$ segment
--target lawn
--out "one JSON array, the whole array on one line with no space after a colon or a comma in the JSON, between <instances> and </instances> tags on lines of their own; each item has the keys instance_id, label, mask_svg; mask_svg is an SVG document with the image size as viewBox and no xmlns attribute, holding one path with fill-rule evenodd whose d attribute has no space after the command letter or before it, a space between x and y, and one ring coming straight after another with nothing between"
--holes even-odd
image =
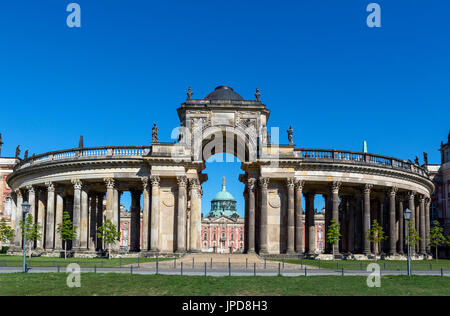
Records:
<instances>
[{"instance_id":1,"label":"lawn","mask_svg":"<svg viewBox=\"0 0 450 316\"><path fill-rule=\"evenodd\" d=\"M91 273L81 274L81 288L70 288L66 286L67 273L24 274L0 274L0 296L25 295L51 296L58 295L98 295L102 296L143 295L159 296L163 295L196 296L245 296L249 295L280 296L292 295L299 296L324 295L356 295L360 296L393 295L397 296L424 295L450 295L450 277L434 277L416 276L409 278L405 276L386 276L382 277L380 288L367 288L365 277L350 276L346 277L325 276L303 277L211 277L189 276L147 275L113 274L95 274Z\"/></svg>"},{"instance_id":2,"label":"lawn","mask_svg":"<svg viewBox=\"0 0 450 316\"><path fill-rule=\"evenodd\" d=\"M346 270L365 270L368 264L375 263L380 265L381 269L388 270L407 270L407 261L383 260L372 261L342 260L317 260L303 259L305 260L297 259L272 259L270 260L301 265L301 264L309 266L319 267L322 269L333 269L340 270L343 268ZM439 271L441 268L445 271L450 271L450 260L441 259L439 260L411 261L412 270L420 270L424 271L429 270Z\"/></svg>"},{"instance_id":3,"label":"lawn","mask_svg":"<svg viewBox=\"0 0 450 316\"><path fill-rule=\"evenodd\" d=\"M71 263L76 263L83 267L118 267L122 265L136 264L140 263L149 262L155 262L157 258L113 258L109 259L105 258L70 258L66 259L62 258L38 257L32 257L31 259L27 256L27 265L33 267L41 266L64 267ZM5 266L22 266L22 256L16 256L0 255L0 267ZM158 258L159 261L172 260L174 258Z\"/></svg>"}]
</instances>

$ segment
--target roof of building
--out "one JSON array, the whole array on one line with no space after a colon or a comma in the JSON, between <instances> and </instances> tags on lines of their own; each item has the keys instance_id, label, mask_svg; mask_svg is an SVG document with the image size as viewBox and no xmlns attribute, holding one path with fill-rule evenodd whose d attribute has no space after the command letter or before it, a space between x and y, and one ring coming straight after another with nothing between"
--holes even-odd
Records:
<instances>
[{"instance_id":1,"label":"roof of building","mask_svg":"<svg viewBox=\"0 0 450 316\"><path fill-rule=\"evenodd\" d=\"M242 96L235 92L232 88L228 86L223 85L215 88L215 90L207 95L204 99L207 100L223 100L238 101L242 101L244 100Z\"/></svg>"},{"instance_id":2,"label":"roof of building","mask_svg":"<svg viewBox=\"0 0 450 316\"><path fill-rule=\"evenodd\" d=\"M235 201L234 197L227 191L226 190L225 177L223 177L222 190L217 193L216 194L213 199L212 201L231 201L229 200Z\"/></svg>"}]
</instances>

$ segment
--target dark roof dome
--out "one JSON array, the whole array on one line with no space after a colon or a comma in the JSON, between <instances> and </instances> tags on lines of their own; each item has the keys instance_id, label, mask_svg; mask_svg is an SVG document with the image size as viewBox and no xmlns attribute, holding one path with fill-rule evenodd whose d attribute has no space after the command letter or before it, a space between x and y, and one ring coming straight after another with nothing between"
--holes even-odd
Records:
<instances>
[{"instance_id":1,"label":"dark roof dome","mask_svg":"<svg viewBox=\"0 0 450 316\"><path fill-rule=\"evenodd\" d=\"M228 86L218 86L214 91L208 94L205 98L205 100L222 100L239 101L243 101L244 99L230 87Z\"/></svg>"}]
</instances>

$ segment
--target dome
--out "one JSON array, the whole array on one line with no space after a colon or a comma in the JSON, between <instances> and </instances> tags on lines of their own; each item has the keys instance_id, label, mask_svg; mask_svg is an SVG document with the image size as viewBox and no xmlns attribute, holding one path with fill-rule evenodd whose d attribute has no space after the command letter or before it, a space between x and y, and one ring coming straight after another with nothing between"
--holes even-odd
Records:
<instances>
[{"instance_id":1,"label":"dome","mask_svg":"<svg viewBox=\"0 0 450 316\"><path fill-rule=\"evenodd\" d=\"M222 216L233 218L238 218L240 217L236 210L236 201L230 193L226 191L225 178L224 176L223 179L222 190L216 194L211 202L211 209L207 217L212 218L216 218Z\"/></svg>"},{"instance_id":2,"label":"dome","mask_svg":"<svg viewBox=\"0 0 450 316\"><path fill-rule=\"evenodd\" d=\"M214 91L208 94L205 98L205 100L222 100L239 101L243 101L244 99L230 87L228 86L218 86Z\"/></svg>"}]
</instances>

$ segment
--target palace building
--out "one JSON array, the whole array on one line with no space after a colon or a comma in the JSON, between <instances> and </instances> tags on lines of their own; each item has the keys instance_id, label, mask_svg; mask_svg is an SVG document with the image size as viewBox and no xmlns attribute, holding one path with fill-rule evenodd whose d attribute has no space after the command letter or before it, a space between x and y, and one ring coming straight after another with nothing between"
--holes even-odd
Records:
<instances>
[{"instance_id":1,"label":"palace building","mask_svg":"<svg viewBox=\"0 0 450 316\"><path fill-rule=\"evenodd\" d=\"M271 111L262 101L258 89L253 100L246 100L229 86L220 86L203 98L194 100L192 89L188 90L186 100L178 107L179 135L175 142L159 142L157 124L153 126L151 143L140 146L118 146L80 147L53 151L19 159L6 179L11 192L11 221L16 231L16 237L11 248L11 253L19 253L23 246L18 218L22 217L22 202L29 201L34 220L43 228L43 235L36 243L34 252L47 256L58 256L63 244L55 229L61 223L63 211L68 210L79 233L71 245L74 256L95 256L104 249L95 232L107 218L120 230L121 192L131 191L131 199L128 253L148 256L206 251L240 251L265 255L290 255L307 254L313 256L322 251L331 252L325 243L327 229L333 219L340 224L342 237L336 251L341 254L364 257L373 254L374 249L366 237L373 219L377 219L389 238L383 244L381 251L391 258L404 258L406 232L403 211L407 207L413 211L413 220L421 239L417 247L413 246L412 253L418 258L425 258L431 253L427 240L430 231L432 199L438 194L441 211L435 211L448 226L449 176L448 143L441 146L442 164L436 172L417 162L372 153L343 150L305 148L294 145L294 129L287 129L287 142L272 141L268 126ZM244 185L244 219L234 217L233 201L225 190L218 193L218 200L211 202L211 214L215 216L202 219L202 184L209 179L204 170L206 161L213 155L222 152L232 154L242 162L242 173L236 176ZM324 224L319 224L314 199L318 194L325 200L325 213L320 213ZM120 252L119 243L113 247L113 255ZM221 241L225 232L225 244ZM317 227L322 227L319 235Z\"/></svg>"}]
</instances>

